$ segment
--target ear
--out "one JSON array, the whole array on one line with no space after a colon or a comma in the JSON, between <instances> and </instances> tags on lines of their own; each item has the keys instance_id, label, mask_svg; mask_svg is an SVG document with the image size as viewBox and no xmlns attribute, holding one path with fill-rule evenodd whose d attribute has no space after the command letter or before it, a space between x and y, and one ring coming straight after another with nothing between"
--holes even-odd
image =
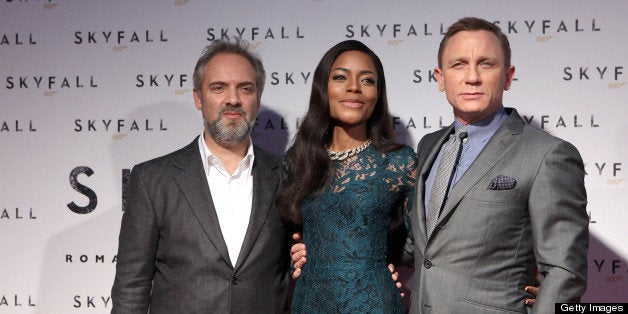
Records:
<instances>
[{"instance_id":1,"label":"ear","mask_svg":"<svg viewBox=\"0 0 628 314\"><path fill-rule=\"evenodd\" d=\"M506 81L504 86L504 90L509 90L511 86L513 78L514 78L515 70L515 68L512 64L506 71Z\"/></svg>"},{"instance_id":2,"label":"ear","mask_svg":"<svg viewBox=\"0 0 628 314\"><path fill-rule=\"evenodd\" d=\"M444 91L444 79L443 74L440 68L439 67L435 67L434 70L435 77L438 83L438 86L440 92Z\"/></svg>"},{"instance_id":3,"label":"ear","mask_svg":"<svg viewBox=\"0 0 628 314\"><path fill-rule=\"evenodd\" d=\"M258 93L257 98L257 109L259 110L261 107L261 100L262 94L260 93Z\"/></svg>"},{"instance_id":4,"label":"ear","mask_svg":"<svg viewBox=\"0 0 628 314\"><path fill-rule=\"evenodd\" d=\"M193 95L195 106L198 110L202 110L202 97L199 91L195 88L193 90Z\"/></svg>"}]
</instances>

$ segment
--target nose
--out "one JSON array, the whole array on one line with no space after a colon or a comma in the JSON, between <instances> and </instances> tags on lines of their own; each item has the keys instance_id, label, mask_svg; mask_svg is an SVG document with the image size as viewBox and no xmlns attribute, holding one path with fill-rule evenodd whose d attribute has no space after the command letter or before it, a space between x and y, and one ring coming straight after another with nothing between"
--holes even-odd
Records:
<instances>
[{"instance_id":1,"label":"nose","mask_svg":"<svg viewBox=\"0 0 628 314\"><path fill-rule=\"evenodd\" d=\"M359 79L349 79L347 83L347 91L353 93L362 93L360 84Z\"/></svg>"},{"instance_id":2,"label":"nose","mask_svg":"<svg viewBox=\"0 0 628 314\"><path fill-rule=\"evenodd\" d=\"M241 103L241 97L239 92L238 89L234 87L235 88L228 88L226 92L225 99L226 104L228 105L239 106Z\"/></svg>"},{"instance_id":3,"label":"nose","mask_svg":"<svg viewBox=\"0 0 628 314\"><path fill-rule=\"evenodd\" d=\"M465 83L469 85L478 85L482 82L481 81L480 75L477 68L469 65L466 75L465 79Z\"/></svg>"}]
</instances>

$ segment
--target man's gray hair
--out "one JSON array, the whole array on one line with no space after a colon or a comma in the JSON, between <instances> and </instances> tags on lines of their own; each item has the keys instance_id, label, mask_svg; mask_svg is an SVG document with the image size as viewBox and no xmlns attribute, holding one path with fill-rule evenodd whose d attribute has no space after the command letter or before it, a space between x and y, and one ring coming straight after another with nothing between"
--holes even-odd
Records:
<instances>
[{"instance_id":1,"label":"man's gray hair","mask_svg":"<svg viewBox=\"0 0 628 314\"><path fill-rule=\"evenodd\" d=\"M194 70L193 79L193 84L195 89L200 91L204 76L204 69L206 64L215 56L222 53L239 55L247 59L253 67L255 71L256 90L258 98L258 101L260 99L264 88L266 76L261 58L256 54L250 51L250 47L249 43L236 37L235 39L219 40L214 41L203 49L202 53L197 62Z\"/></svg>"}]
</instances>

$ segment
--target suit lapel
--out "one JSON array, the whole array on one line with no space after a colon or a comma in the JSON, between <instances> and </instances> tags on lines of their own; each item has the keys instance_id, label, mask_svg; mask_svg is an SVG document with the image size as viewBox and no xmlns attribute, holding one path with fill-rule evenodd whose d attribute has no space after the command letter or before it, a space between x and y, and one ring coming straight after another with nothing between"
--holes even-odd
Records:
<instances>
[{"instance_id":1,"label":"suit lapel","mask_svg":"<svg viewBox=\"0 0 628 314\"><path fill-rule=\"evenodd\" d=\"M202 228L218 252L229 265L231 264L226 244L222 235L219 222L208 185L198 146L198 138L184 149L184 157L177 161L172 165L179 170L178 174L174 178L181 190L184 197L187 201L194 215L199 222Z\"/></svg>"},{"instance_id":2,"label":"suit lapel","mask_svg":"<svg viewBox=\"0 0 628 314\"><path fill-rule=\"evenodd\" d=\"M516 144L516 135L522 133L524 123L515 109L505 109L511 111L509 117L493 136L473 163L456 184L453 188L439 218L439 222L444 219L453 212L457 205L461 200L469 191L473 187L484 177L489 170L497 164Z\"/></svg>"},{"instance_id":3,"label":"suit lapel","mask_svg":"<svg viewBox=\"0 0 628 314\"><path fill-rule=\"evenodd\" d=\"M269 212L272 207L276 190L279 182L279 174L273 172L280 167L277 163L273 164L271 160L269 160L265 154L255 147L255 159L252 171L253 179L253 196L251 214L243 243L235 267L237 271L240 268L249 255L266 220Z\"/></svg>"},{"instance_id":4,"label":"suit lapel","mask_svg":"<svg viewBox=\"0 0 628 314\"><path fill-rule=\"evenodd\" d=\"M427 241L426 234L425 199L425 184L431 168L438 154L443 143L449 139L449 136L453 129L454 124L451 124L450 126L436 133L431 136L427 135L417 149L418 157L418 162L421 167L420 172L418 175L416 197L415 202L416 214L415 218L419 221L418 225L419 231L423 240L425 245Z\"/></svg>"}]
</instances>

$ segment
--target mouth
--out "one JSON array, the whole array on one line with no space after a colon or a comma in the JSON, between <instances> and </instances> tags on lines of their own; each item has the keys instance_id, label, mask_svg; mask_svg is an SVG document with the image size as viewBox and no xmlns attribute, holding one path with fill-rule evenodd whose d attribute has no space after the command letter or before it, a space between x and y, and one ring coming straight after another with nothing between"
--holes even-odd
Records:
<instances>
[{"instance_id":1,"label":"mouth","mask_svg":"<svg viewBox=\"0 0 628 314\"><path fill-rule=\"evenodd\" d=\"M237 118L243 116L243 114L239 112L228 111L223 113L223 116L230 118Z\"/></svg>"},{"instance_id":2,"label":"mouth","mask_svg":"<svg viewBox=\"0 0 628 314\"><path fill-rule=\"evenodd\" d=\"M461 97L467 100L474 100L482 98L484 95L484 93L478 92L467 92L461 94Z\"/></svg>"},{"instance_id":3,"label":"mouth","mask_svg":"<svg viewBox=\"0 0 628 314\"><path fill-rule=\"evenodd\" d=\"M232 119L236 119L246 115L246 113L240 108L231 106L227 106L220 111L220 115L224 117Z\"/></svg>"},{"instance_id":4,"label":"mouth","mask_svg":"<svg viewBox=\"0 0 628 314\"><path fill-rule=\"evenodd\" d=\"M340 103L347 107L354 108L360 108L365 105L364 104L362 101L354 99L345 99L341 101L340 102Z\"/></svg>"}]
</instances>

